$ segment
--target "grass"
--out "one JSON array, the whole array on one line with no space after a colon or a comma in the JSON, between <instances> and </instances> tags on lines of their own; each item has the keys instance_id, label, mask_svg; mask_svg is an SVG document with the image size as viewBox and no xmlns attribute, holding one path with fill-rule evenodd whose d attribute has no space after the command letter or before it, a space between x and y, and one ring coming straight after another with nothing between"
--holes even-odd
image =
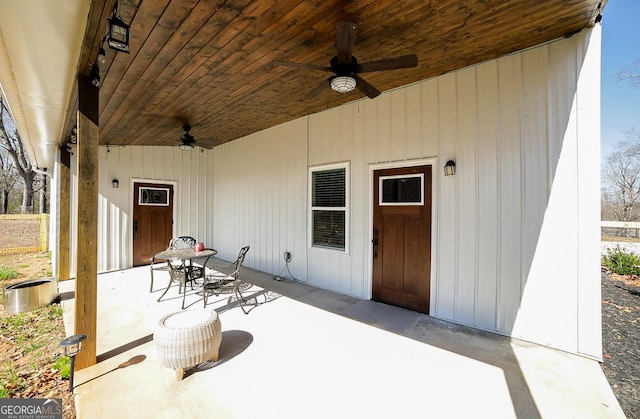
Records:
<instances>
[{"instance_id":1,"label":"grass","mask_svg":"<svg viewBox=\"0 0 640 419\"><path fill-rule=\"evenodd\" d=\"M0 280L5 281L14 279L18 277L18 272L14 270L11 268L5 266L1 266L0 269Z\"/></svg>"},{"instance_id":2,"label":"grass","mask_svg":"<svg viewBox=\"0 0 640 419\"><path fill-rule=\"evenodd\" d=\"M67 379L69 378L70 374L70 358L65 356L58 358L55 362L52 368L55 370L59 371L60 374L62 378Z\"/></svg>"},{"instance_id":3,"label":"grass","mask_svg":"<svg viewBox=\"0 0 640 419\"><path fill-rule=\"evenodd\" d=\"M26 380L19 375L11 362L12 361L6 361L1 375L3 384L2 386L3 390L10 394L9 389L13 390L18 391L22 389L26 386Z\"/></svg>"}]
</instances>

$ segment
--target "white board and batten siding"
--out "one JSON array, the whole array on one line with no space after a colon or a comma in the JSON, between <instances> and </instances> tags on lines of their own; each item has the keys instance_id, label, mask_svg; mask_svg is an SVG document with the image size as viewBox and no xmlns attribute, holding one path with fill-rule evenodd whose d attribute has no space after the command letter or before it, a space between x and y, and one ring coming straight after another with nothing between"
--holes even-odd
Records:
<instances>
[{"instance_id":1,"label":"white board and batten siding","mask_svg":"<svg viewBox=\"0 0 640 419\"><path fill-rule=\"evenodd\" d=\"M205 151L181 152L174 148L113 147L100 153L101 218L101 269L131 266L130 200L132 179L176 182L176 234L190 233L219 250L221 257L231 261L243 245L252 246L245 262L249 267L278 275L284 266L283 251L292 252L291 274L311 285L362 298L371 298L371 206L373 169L390 165L433 164L433 206L431 294L430 315L596 358L601 358L599 274L599 81L600 27L564 39L385 93L374 100L364 99L287 123ZM309 247L308 168L339 163L349 164L349 247L345 253ZM457 175L444 177L442 167L449 158L456 161ZM120 189L110 188L113 177L120 179Z\"/></svg>"},{"instance_id":2,"label":"white board and batten siding","mask_svg":"<svg viewBox=\"0 0 640 419\"><path fill-rule=\"evenodd\" d=\"M182 152L176 147L143 147L131 146L123 147L112 146L99 148L98 245L98 271L102 272L131 267L133 263L132 241L133 237L133 182L160 183L173 184L175 189L174 202L174 220L173 235L195 235L205 243L213 239L205 227L212 224L213 213L212 208L213 179L210 175L212 156L197 151L191 152ZM71 168L72 176L72 199L75 194L76 174L74 157L72 156ZM116 178L120 186L114 189L111 182ZM75 263L73 258L71 272L73 276Z\"/></svg>"},{"instance_id":3,"label":"white board and batten siding","mask_svg":"<svg viewBox=\"0 0 640 419\"><path fill-rule=\"evenodd\" d=\"M214 148L211 173L215 182L213 201L213 220L214 244L220 256L228 260L234 259L241 247L247 245L251 246L245 264L255 269L278 274L284 265L283 252L288 251L292 253L292 271L302 279L306 278L305 264L306 258L306 192L307 188L306 143L305 139L306 119L300 119Z\"/></svg>"}]
</instances>

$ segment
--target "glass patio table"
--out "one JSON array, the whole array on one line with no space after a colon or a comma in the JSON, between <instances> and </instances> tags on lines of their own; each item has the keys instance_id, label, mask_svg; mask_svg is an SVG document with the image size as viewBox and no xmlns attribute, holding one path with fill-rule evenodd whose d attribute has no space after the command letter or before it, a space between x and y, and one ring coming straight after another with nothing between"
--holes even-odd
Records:
<instances>
[{"instance_id":1,"label":"glass patio table","mask_svg":"<svg viewBox=\"0 0 640 419\"><path fill-rule=\"evenodd\" d=\"M188 272L188 280L193 280L202 277L204 274L203 269L193 266L193 259L204 259L205 263L201 264L204 266L209 258L217 254L216 249L205 249L198 251L192 248L186 248L184 249L168 249L160 252L155 255L155 259L163 259L182 263L187 261L189 262L184 264Z\"/></svg>"},{"instance_id":2,"label":"glass patio table","mask_svg":"<svg viewBox=\"0 0 640 419\"><path fill-rule=\"evenodd\" d=\"M204 276L205 272L204 267L209 259L218 253L215 249L204 249L198 252L193 248L186 248L184 249L168 249L160 252L155 255L155 259L163 259L168 261L170 273L172 278L163 294L158 299L159 302L167 292L176 278L183 278L178 281L185 288L183 294L183 309L184 307L184 297L186 293L186 285L189 281L193 287L193 281ZM204 263L202 263L202 267L193 265L193 259L204 259ZM179 262L180 266L172 266L172 262ZM185 269L182 273L178 273L181 269Z\"/></svg>"},{"instance_id":3,"label":"glass patio table","mask_svg":"<svg viewBox=\"0 0 640 419\"><path fill-rule=\"evenodd\" d=\"M208 258L217 254L217 251L213 249L205 249L201 251L197 251L192 248L187 248L185 249L170 249L164 250L156 254L155 257L157 259L162 259L174 261L185 261L189 260L190 262L194 259L204 258Z\"/></svg>"}]
</instances>

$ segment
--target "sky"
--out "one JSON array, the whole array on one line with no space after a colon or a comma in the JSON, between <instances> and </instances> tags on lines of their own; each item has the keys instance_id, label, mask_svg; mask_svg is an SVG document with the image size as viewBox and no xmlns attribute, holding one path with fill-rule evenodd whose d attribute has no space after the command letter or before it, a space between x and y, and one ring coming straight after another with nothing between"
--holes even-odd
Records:
<instances>
[{"instance_id":1,"label":"sky","mask_svg":"<svg viewBox=\"0 0 640 419\"><path fill-rule=\"evenodd\" d=\"M640 61L640 0L608 0L603 12L602 27L601 103L601 144L602 160L605 161L607 156L612 152L619 141L627 139L627 131L635 130L640 131L640 86L634 86L628 81L622 81L616 80L616 75L625 68L630 68ZM639 65L636 70L640 72Z\"/></svg>"}]
</instances>

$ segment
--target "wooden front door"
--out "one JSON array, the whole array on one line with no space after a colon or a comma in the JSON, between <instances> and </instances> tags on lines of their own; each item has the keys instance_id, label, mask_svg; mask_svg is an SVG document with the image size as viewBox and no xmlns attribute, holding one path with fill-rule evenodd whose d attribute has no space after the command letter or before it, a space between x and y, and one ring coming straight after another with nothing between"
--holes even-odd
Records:
<instances>
[{"instance_id":1,"label":"wooden front door","mask_svg":"<svg viewBox=\"0 0 640 419\"><path fill-rule=\"evenodd\" d=\"M161 251L166 249L172 237L173 225L173 185L164 184L134 183L133 230L133 266L149 264L152 256Z\"/></svg>"},{"instance_id":2,"label":"wooden front door","mask_svg":"<svg viewBox=\"0 0 640 419\"><path fill-rule=\"evenodd\" d=\"M431 257L431 166L418 166L414 167L374 170L373 217L373 285L372 294L374 300L425 313L429 313Z\"/></svg>"}]
</instances>

